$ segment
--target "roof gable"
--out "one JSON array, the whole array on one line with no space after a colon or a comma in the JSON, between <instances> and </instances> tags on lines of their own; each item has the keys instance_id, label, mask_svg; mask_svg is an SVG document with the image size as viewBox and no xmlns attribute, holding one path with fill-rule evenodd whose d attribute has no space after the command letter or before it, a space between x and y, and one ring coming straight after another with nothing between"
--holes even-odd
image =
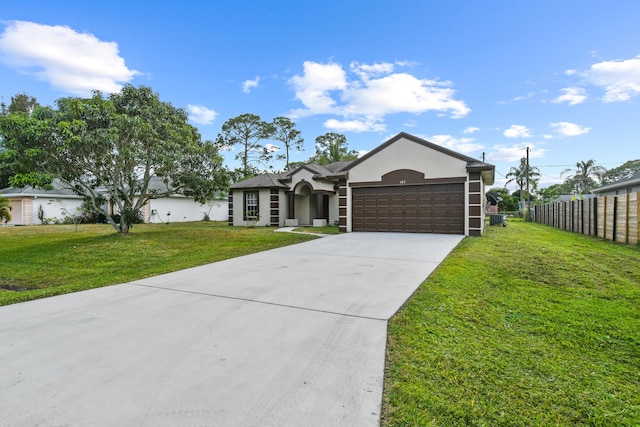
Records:
<instances>
[{"instance_id":1,"label":"roof gable","mask_svg":"<svg viewBox=\"0 0 640 427\"><path fill-rule=\"evenodd\" d=\"M302 165L290 171L278 173L264 173L235 183L231 185L231 189L268 188L283 188L287 189L290 187L286 184L295 181L294 176L300 174L301 171L306 171L311 174L314 180L334 180L345 173L344 168L353 162L351 161L329 163L328 165L322 165L311 163Z\"/></svg>"},{"instance_id":2,"label":"roof gable","mask_svg":"<svg viewBox=\"0 0 640 427\"><path fill-rule=\"evenodd\" d=\"M495 179L495 166L481 161L451 150L404 132L401 132L358 159L352 162L342 170L348 171L372 158L382 151L401 140L406 140L427 148L442 154L461 161L465 163L468 172L481 172L485 184L492 185Z\"/></svg>"},{"instance_id":3,"label":"roof gable","mask_svg":"<svg viewBox=\"0 0 640 427\"><path fill-rule=\"evenodd\" d=\"M429 148L438 151L455 158L468 162L479 162L479 161L465 155L461 154L425 140L404 132L401 132L361 157L351 163L343 169L348 170L361 163L401 139L406 139Z\"/></svg>"}]
</instances>

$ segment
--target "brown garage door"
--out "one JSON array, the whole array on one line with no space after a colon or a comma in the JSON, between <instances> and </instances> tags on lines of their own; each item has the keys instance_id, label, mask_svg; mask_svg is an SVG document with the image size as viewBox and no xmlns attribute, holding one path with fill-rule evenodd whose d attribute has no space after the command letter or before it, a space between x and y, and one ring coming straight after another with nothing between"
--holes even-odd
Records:
<instances>
[{"instance_id":1,"label":"brown garage door","mask_svg":"<svg viewBox=\"0 0 640 427\"><path fill-rule=\"evenodd\" d=\"M437 184L406 186L352 188L352 231L409 232L438 233L451 234L464 234L464 184L459 182L454 184Z\"/></svg>"}]
</instances>

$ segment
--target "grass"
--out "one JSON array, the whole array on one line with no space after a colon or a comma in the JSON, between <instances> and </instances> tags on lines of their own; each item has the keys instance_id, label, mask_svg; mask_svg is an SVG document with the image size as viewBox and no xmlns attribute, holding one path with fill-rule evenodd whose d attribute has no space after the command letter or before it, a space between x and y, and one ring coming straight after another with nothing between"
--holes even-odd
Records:
<instances>
[{"instance_id":1,"label":"grass","mask_svg":"<svg viewBox=\"0 0 640 427\"><path fill-rule=\"evenodd\" d=\"M270 228L228 227L226 223L204 222L193 223L147 224L136 225L128 235L117 235L110 225L80 225L76 233L73 225L14 227L0 227L0 305L3 305L125 282L274 248L313 239L313 236L289 233L276 233Z\"/></svg>"},{"instance_id":2,"label":"grass","mask_svg":"<svg viewBox=\"0 0 640 427\"><path fill-rule=\"evenodd\" d=\"M321 234L339 234L339 227L337 226L326 226L324 227L305 227L295 228L294 231L301 232Z\"/></svg>"},{"instance_id":3,"label":"grass","mask_svg":"<svg viewBox=\"0 0 640 427\"><path fill-rule=\"evenodd\" d=\"M382 422L385 426L640 426L640 248L616 244L531 223L511 221L507 227L488 227L484 238L466 238L436 270L390 322Z\"/></svg>"}]
</instances>

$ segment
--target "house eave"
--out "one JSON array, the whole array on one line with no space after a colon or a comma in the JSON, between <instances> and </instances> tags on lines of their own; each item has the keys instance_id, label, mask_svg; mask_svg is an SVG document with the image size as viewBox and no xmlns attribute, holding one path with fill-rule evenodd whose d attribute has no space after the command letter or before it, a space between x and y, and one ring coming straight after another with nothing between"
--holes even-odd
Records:
<instances>
[{"instance_id":1,"label":"house eave","mask_svg":"<svg viewBox=\"0 0 640 427\"><path fill-rule=\"evenodd\" d=\"M640 177L638 178L633 178L628 180L610 184L591 190L593 193L597 194L603 192L609 191L616 190L623 188L631 187L636 185L640 185Z\"/></svg>"}]
</instances>

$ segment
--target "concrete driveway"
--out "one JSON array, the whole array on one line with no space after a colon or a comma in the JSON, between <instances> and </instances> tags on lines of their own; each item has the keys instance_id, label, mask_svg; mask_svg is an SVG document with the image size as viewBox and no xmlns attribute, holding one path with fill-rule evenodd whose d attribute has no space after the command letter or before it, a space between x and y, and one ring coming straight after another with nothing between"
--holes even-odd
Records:
<instances>
[{"instance_id":1,"label":"concrete driveway","mask_svg":"<svg viewBox=\"0 0 640 427\"><path fill-rule=\"evenodd\" d=\"M387 321L460 240L463 236L383 233L348 233L116 286L4 307L0 307L0 425L13 426L375 426L379 423L385 354Z\"/></svg>"}]
</instances>

